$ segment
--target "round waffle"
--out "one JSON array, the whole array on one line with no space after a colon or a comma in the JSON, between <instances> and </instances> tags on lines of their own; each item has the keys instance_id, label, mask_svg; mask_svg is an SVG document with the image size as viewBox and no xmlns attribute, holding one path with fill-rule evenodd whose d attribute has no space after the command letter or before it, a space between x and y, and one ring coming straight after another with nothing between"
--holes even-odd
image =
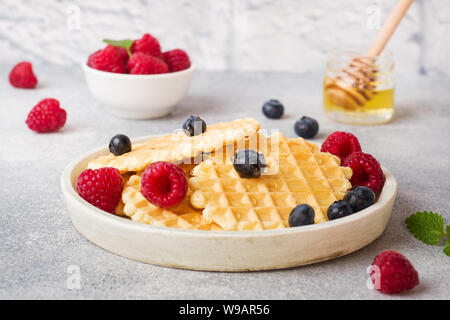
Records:
<instances>
[{"instance_id":1,"label":"round waffle","mask_svg":"<svg viewBox=\"0 0 450 320\"><path fill-rule=\"evenodd\" d=\"M192 206L199 209L203 209L203 216L208 220L214 222L225 230L258 230L282 228L289 227L288 220L289 214L296 205L304 203L311 205L315 212L315 223L327 221L326 212L328 208L334 201L342 199L347 191L351 186L350 180L352 173L351 168L341 167L339 158L328 153L320 152L317 145L308 142L301 138L293 139L286 138L281 133L277 133L268 138L259 135L257 139L265 142L249 143L258 146L258 151L264 153L266 158L271 159L276 169L255 179L244 179L239 177L230 160L218 161L214 157L201 163L192 170L193 177L188 182L193 192L190 197Z\"/></svg>"}]
</instances>

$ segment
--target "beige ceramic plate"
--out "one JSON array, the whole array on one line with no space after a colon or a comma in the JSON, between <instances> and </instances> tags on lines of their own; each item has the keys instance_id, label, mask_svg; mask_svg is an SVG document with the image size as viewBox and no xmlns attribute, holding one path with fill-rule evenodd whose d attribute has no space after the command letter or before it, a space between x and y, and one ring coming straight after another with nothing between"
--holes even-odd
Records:
<instances>
[{"instance_id":1,"label":"beige ceramic plate","mask_svg":"<svg viewBox=\"0 0 450 320\"><path fill-rule=\"evenodd\" d=\"M276 269L305 265L336 258L353 252L369 244L383 233L390 216L397 191L397 182L389 170L383 169L386 179L383 190L377 202L369 208L347 217L315 225L275 230L255 231L208 231L184 230L146 225L107 213L89 204L78 195L74 187L78 176L85 168L89 161L108 152L107 148L102 148L86 154L69 164L61 175L61 186L69 214L76 229L88 239L97 245L115 254L139 261L157 265L196 270L225 271L246 271ZM145 141L151 137L137 138L134 143Z\"/></svg>"}]
</instances>

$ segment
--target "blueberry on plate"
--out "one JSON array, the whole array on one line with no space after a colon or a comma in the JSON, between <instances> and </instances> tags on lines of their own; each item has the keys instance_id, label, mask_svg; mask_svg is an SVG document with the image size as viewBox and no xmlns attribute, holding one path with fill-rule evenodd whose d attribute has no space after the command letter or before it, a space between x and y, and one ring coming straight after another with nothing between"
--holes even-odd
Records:
<instances>
[{"instance_id":1,"label":"blueberry on plate","mask_svg":"<svg viewBox=\"0 0 450 320\"><path fill-rule=\"evenodd\" d=\"M299 136L303 138L308 139L312 138L318 133L319 127L318 123L316 120L309 117L303 116L302 118L297 121L296 122L294 126L295 133Z\"/></svg>"},{"instance_id":2,"label":"blueberry on plate","mask_svg":"<svg viewBox=\"0 0 450 320\"><path fill-rule=\"evenodd\" d=\"M183 130L187 136L194 136L199 135L205 132L207 128L206 122L201 118L197 116L191 116L187 119L186 119L182 126Z\"/></svg>"},{"instance_id":3,"label":"blueberry on plate","mask_svg":"<svg viewBox=\"0 0 450 320\"><path fill-rule=\"evenodd\" d=\"M375 203L375 196L374 192L370 188L363 186L357 186L347 191L344 197L344 201L351 207L354 213L358 212L370 206Z\"/></svg>"},{"instance_id":4,"label":"blueberry on plate","mask_svg":"<svg viewBox=\"0 0 450 320\"><path fill-rule=\"evenodd\" d=\"M278 101L279 100L271 99L263 104L262 111L265 116L271 119L280 119L282 116L284 112L284 108L283 104Z\"/></svg>"},{"instance_id":5,"label":"blueberry on plate","mask_svg":"<svg viewBox=\"0 0 450 320\"><path fill-rule=\"evenodd\" d=\"M111 138L109 145L109 149L111 153L117 156L130 152L132 148L132 145L130 139L125 135L121 134L117 134Z\"/></svg>"},{"instance_id":6,"label":"blueberry on plate","mask_svg":"<svg viewBox=\"0 0 450 320\"><path fill-rule=\"evenodd\" d=\"M261 174L263 170L266 166L264 155L257 152L257 151L250 149L245 149L237 152L232 160L234 169L235 169L241 178L258 178Z\"/></svg>"},{"instance_id":7,"label":"blueberry on plate","mask_svg":"<svg viewBox=\"0 0 450 320\"><path fill-rule=\"evenodd\" d=\"M334 203L330 205L327 211L327 216L329 220L333 220L337 219L353 214L353 212L351 208L347 203L342 200L339 200L334 202Z\"/></svg>"},{"instance_id":8,"label":"blueberry on plate","mask_svg":"<svg viewBox=\"0 0 450 320\"><path fill-rule=\"evenodd\" d=\"M301 204L297 206L296 206L291 212L288 219L290 227L297 227L307 225L314 224L315 213L313 208L310 205L306 204Z\"/></svg>"}]
</instances>

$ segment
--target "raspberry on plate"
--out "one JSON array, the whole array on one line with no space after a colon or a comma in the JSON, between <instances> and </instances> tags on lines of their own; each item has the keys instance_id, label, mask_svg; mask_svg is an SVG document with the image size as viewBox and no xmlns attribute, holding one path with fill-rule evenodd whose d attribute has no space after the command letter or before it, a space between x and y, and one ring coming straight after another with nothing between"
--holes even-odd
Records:
<instances>
[{"instance_id":1,"label":"raspberry on plate","mask_svg":"<svg viewBox=\"0 0 450 320\"><path fill-rule=\"evenodd\" d=\"M11 71L9 75L9 81L11 85L17 88L22 88L29 89L34 88L37 84L38 80L33 72L31 62L21 62L15 65Z\"/></svg>"},{"instance_id":2,"label":"raspberry on plate","mask_svg":"<svg viewBox=\"0 0 450 320\"><path fill-rule=\"evenodd\" d=\"M397 293L414 288L419 282L418 273L408 259L398 252L391 250L386 250L376 256L372 264L370 275L372 282L377 290L384 293Z\"/></svg>"},{"instance_id":3,"label":"raspberry on plate","mask_svg":"<svg viewBox=\"0 0 450 320\"><path fill-rule=\"evenodd\" d=\"M134 53L128 61L128 69L130 74L157 74L168 73L169 69L166 63L162 60L153 56L139 52Z\"/></svg>"},{"instance_id":4,"label":"raspberry on plate","mask_svg":"<svg viewBox=\"0 0 450 320\"><path fill-rule=\"evenodd\" d=\"M42 99L36 106L35 105L28 115L26 121L27 126L32 130L40 133L49 132L55 131L63 127L66 121L67 114L64 109L60 108L60 104L58 100L50 98Z\"/></svg>"},{"instance_id":5,"label":"raspberry on plate","mask_svg":"<svg viewBox=\"0 0 450 320\"><path fill-rule=\"evenodd\" d=\"M184 70L189 68L191 64L189 57L186 52L180 49L176 49L168 51L167 51L163 53L163 57L166 63L168 64L170 72L174 72Z\"/></svg>"},{"instance_id":6,"label":"raspberry on plate","mask_svg":"<svg viewBox=\"0 0 450 320\"><path fill-rule=\"evenodd\" d=\"M344 160L345 158L354 152L360 151L362 150L358 140L353 134L347 132L337 131L331 134L326 138L321 147L321 152L328 152L340 158L342 164Z\"/></svg>"},{"instance_id":7,"label":"raspberry on plate","mask_svg":"<svg viewBox=\"0 0 450 320\"><path fill-rule=\"evenodd\" d=\"M87 64L90 67L102 71L117 73L126 73L126 64L128 57L126 50L122 48L110 45L108 45L103 49L97 51L89 56Z\"/></svg>"},{"instance_id":8,"label":"raspberry on plate","mask_svg":"<svg viewBox=\"0 0 450 320\"><path fill-rule=\"evenodd\" d=\"M349 156L345 159L342 165L351 168L353 172L351 180L352 186L365 186L371 189L376 194L380 193L384 185L385 179L383 172L380 165L376 159L372 155L361 152L354 152Z\"/></svg>"},{"instance_id":9,"label":"raspberry on plate","mask_svg":"<svg viewBox=\"0 0 450 320\"><path fill-rule=\"evenodd\" d=\"M151 203L162 208L169 208L177 205L181 203L185 197L188 189L188 182L185 174L182 168L172 163L163 161L159 161L151 164L146 168L142 176L141 183L141 194Z\"/></svg>"},{"instance_id":10,"label":"raspberry on plate","mask_svg":"<svg viewBox=\"0 0 450 320\"><path fill-rule=\"evenodd\" d=\"M142 36L142 38L134 41L130 49L131 52L134 53L139 52L143 53L160 58L162 58L162 54L160 45L157 39L151 35L147 33Z\"/></svg>"},{"instance_id":11,"label":"raspberry on plate","mask_svg":"<svg viewBox=\"0 0 450 320\"><path fill-rule=\"evenodd\" d=\"M76 187L78 193L84 200L98 208L110 213L113 213L120 201L124 185L123 179L119 172L116 168L108 167L97 169L96 170L88 169L83 171L78 177Z\"/></svg>"}]
</instances>

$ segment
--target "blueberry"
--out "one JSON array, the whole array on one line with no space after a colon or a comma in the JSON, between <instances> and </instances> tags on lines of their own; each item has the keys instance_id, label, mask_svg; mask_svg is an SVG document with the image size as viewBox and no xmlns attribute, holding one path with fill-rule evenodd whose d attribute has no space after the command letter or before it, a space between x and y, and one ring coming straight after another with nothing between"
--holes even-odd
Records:
<instances>
[{"instance_id":1,"label":"blueberry","mask_svg":"<svg viewBox=\"0 0 450 320\"><path fill-rule=\"evenodd\" d=\"M263 114L267 117L273 119L280 119L282 116L284 112L284 106L278 100L272 99L266 102L265 102L262 108Z\"/></svg>"},{"instance_id":2,"label":"blueberry","mask_svg":"<svg viewBox=\"0 0 450 320\"><path fill-rule=\"evenodd\" d=\"M344 196L344 200L352 209L355 213L360 211L370 206L375 203L375 196L374 192L370 188L363 186L358 186L347 191L346 195Z\"/></svg>"},{"instance_id":3,"label":"blueberry","mask_svg":"<svg viewBox=\"0 0 450 320\"><path fill-rule=\"evenodd\" d=\"M245 149L237 152L233 159L232 158L234 168L237 172L241 178L256 178L260 176L263 170L266 166L265 162L264 155L257 152L257 151L250 149Z\"/></svg>"},{"instance_id":4,"label":"blueberry","mask_svg":"<svg viewBox=\"0 0 450 320\"><path fill-rule=\"evenodd\" d=\"M184 131L187 136L194 136L199 135L205 132L207 128L206 122L204 120L197 116L191 116L187 119L186 119L182 126L182 127Z\"/></svg>"},{"instance_id":5,"label":"blueberry","mask_svg":"<svg viewBox=\"0 0 450 320\"><path fill-rule=\"evenodd\" d=\"M307 225L314 224L315 213L313 208L310 205L306 204L301 204L297 206L296 206L291 212L288 219L290 227L297 227Z\"/></svg>"},{"instance_id":6,"label":"blueberry","mask_svg":"<svg viewBox=\"0 0 450 320\"><path fill-rule=\"evenodd\" d=\"M339 219L340 218L353 214L353 212L351 208L347 203L342 200L339 200L334 202L334 203L330 205L327 211L327 216L329 220Z\"/></svg>"},{"instance_id":7,"label":"blueberry","mask_svg":"<svg viewBox=\"0 0 450 320\"><path fill-rule=\"evenodd\" d=\"M319 127L318 123L316 120L309 117L304 116L296 122L294 126L295 133L299 136L303 138L308 139L312 138L318 133Z\"/></svg>"},{"instance_id":8,"label":"blueberry","mask_svg":"<svg viewBox=\"0 0 450 320\"><path fill-rule=\"evenodd\" d=\"M121 134L117 134L111 138L109 145L109 149L111 153L117 156L130 152L132 148L131 142L129 138L125 135Z\"/></svg>"}]
</instances>

